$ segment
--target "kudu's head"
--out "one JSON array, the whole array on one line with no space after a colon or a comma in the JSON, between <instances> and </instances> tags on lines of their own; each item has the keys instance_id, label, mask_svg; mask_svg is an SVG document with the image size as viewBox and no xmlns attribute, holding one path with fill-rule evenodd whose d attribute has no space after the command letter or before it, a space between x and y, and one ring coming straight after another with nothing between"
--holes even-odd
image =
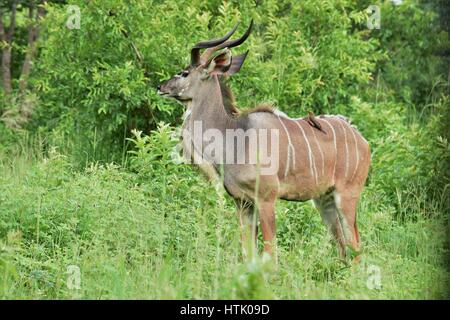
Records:
<instances>
[{"instance_id":1,"label":"kudu's head","mask_svg":"<svg viewBox=\"0 0 450 320\"><path fill-rule=\"evenodd\" d=\"M239 39L227 41L237 29L238 24L229 32L223 38L199 42L191 50L191 61L190 65L168 80L163 82L157 87L159 95L174 98L179 101L185 103L194 99L200 93L203 86L214 76L229 76L239 71L247 55L248 51L244 54L238 55L233 57L229 48L235 47L243 43L249 35L252 29L253 21L251 21L250 25L243 36ZM199 54L201 49L206 49L202 55Z\"/></svg>"}]
</instances>

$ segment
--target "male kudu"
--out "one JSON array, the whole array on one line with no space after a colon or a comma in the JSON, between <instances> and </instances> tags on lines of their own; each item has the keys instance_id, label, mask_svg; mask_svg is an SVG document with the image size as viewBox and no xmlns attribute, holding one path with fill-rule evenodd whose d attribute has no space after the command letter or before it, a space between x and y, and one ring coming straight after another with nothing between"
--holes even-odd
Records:
<instances>
[{"instance_id":1,"label":"male kudu","mask_svg":"<svg viewBox=\"0 0 450 320\"><path fill-rule=\"evenodd\" d=\"M222 38L197 43L191 50L191 64L178 74L158 86L158 92L161 96L174 98L187 107L184 123L183 146L184 152L211 178L221 176L226 190L234 199L238 207L244 242L252 234L252 247L256 240L257 229L254 211L258 211L265 252L274 253L275 235L275 203L278 198L299 201L313 200L323 219L337 242L340 256L345 258L347 244L357 253L360 247L360 242L356 221L357 204L368 174L370 163L370 151L368 143L356 129L342 116L310 116L293 120L281 112L266 106L260 106L249 111L241 112L236 107L233 95L223 79L239 71L246 57L247 53L233 57L229 49L243 43L251 32L253 21L242 37L234 41L228 40L236 29L237 25ZM250 157L256 153L266 151L260 146L246 146L240 151L225 145L218 153L223 157L206 155L203 151L209 142L207 138L193 139L194 122L201 122L205 130L212 129L225 135L231 130L243 132L250 130L277 130L279 139L276 152L277 160L277 170L270 174L261 174L259 163L225 163L218 161L231 153L233 157L240 152ZM200 49L207 49L201 56Z\"/></svg>"}]
</instances>

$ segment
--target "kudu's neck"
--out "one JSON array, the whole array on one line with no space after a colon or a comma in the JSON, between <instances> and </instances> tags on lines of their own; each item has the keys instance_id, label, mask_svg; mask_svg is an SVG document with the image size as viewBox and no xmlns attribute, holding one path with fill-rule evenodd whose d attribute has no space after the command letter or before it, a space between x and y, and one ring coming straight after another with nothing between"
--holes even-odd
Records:
<instances>
[{"instance_id":1,"label":"kudu's neck","mask_svg":"<svg viewBox=\"0 0 450 320\"><path fill-rule=\"evenodd\" d=\"M192 106L191 121L202 121L205 128L213 128L222 130L236 127L236 117L239 113L238 109L236 108L233 94L226 84L224 79L219 79L218 76L213 76L202 88L196 98L192 99Z\"/></svg>"}]
</instances>

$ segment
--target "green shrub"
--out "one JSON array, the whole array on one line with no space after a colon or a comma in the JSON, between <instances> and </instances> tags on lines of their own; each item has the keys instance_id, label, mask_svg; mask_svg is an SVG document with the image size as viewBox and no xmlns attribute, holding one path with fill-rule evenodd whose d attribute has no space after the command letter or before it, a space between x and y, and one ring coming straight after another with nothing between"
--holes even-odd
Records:
<instances>
[{"instance_id":1,"label":"green shrub","mask_svg":"<svg viewBox=\"0 0 450 320\"><path fill-rule=\"evenodd\" d=\"M369 1L328 0L312 1L143 1L70 1L81 8L81 30L66 29L67 7L50 3L42 32L40 55L31 78L36 107L28 130L14 131L0 122L0 298L120 298L309 299L448 298L448 272L446 264L449 202L449 98L441 59L432 53L447 43L437 27L433 6L409 0L398 7L387 1L381 2L382 30L368 30L365 25ZM242 109L269 100L291 116L302 116L308 111L345 114L369 141L372 152L371 171L358 208L358 222L363 248L362 264L344 269L317 211L311 204L277 201L277 235L279 262L276 271L258 261L243 261L240 249L238 221L232 200L204 179L196 168L174 161L182 106L157 96L154 87L188 63L189 49L198 40L220 36L240 20L239 34L253 17L255 23L254 33L235 53L251 50L242 72L229 80ZM73 264L81 269L81 290L67 288L67 268ZM366 286L371 266L380 267L382 286L375 290ZM143 54L144 61L137 60L132 44ZM17 106L1 106L2 110L14 111Z\"/></svg>"},{"instance_id":2,"label":"green shrub","mask_svg":"<svg viewBox=\"0 0 450 320\"><path fill-rule=\"evenodd\" d=\"M98 150L98 158L114 159L111 154L121 157L124 137L129 137L131 129L146 130L154 129L159 121L177 123L183 109L174 103L157 97L155 86L162 80L177 72L188 63L190 47L199 40L218 36L229 30L236 21L241 21L240 32L252 17L256 25L252 36L238 51L251 50L242 72L231 82L240 103L244 108L266 100L274 101L282 110L300 114L311 108L317 112L332 110L335 104L348 102L349 97L370 81L375 64L382 56L376 49L376 40L367 37L368 31L365 27L365 8L345 0L289 2L267 1L260 3L245 1L204 4L200 1L163 2L135 1L132 6L121 0L111 0L98 2L70 1L81 8L81 26L79 30L66 28L65 23L68 17L65 6L49 5L44 25L46 37L33 79L34 88L39 92L40 102L33 125L54 129L63 136L70 135L86 141L97 140L104 151ZM134 44L142 54L145 61L139 62L133 49Z\"/></svg>"}]
</instances>

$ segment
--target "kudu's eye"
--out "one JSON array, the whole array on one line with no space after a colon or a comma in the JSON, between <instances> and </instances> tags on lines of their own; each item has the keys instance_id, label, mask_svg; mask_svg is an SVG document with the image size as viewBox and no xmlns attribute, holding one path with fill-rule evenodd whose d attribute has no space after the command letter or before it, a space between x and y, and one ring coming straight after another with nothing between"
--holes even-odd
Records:
<instances>
[{"instance_id":1,"label":"kudu's eye","mask_svg":"<svg viewBox=\"0 0 450 320\"><path fill-rule=\"evenodd\" d=\"M189 71L182 71L181 74L182 77L187 77L189 75Z\"/></svg>"}]
</instances>

